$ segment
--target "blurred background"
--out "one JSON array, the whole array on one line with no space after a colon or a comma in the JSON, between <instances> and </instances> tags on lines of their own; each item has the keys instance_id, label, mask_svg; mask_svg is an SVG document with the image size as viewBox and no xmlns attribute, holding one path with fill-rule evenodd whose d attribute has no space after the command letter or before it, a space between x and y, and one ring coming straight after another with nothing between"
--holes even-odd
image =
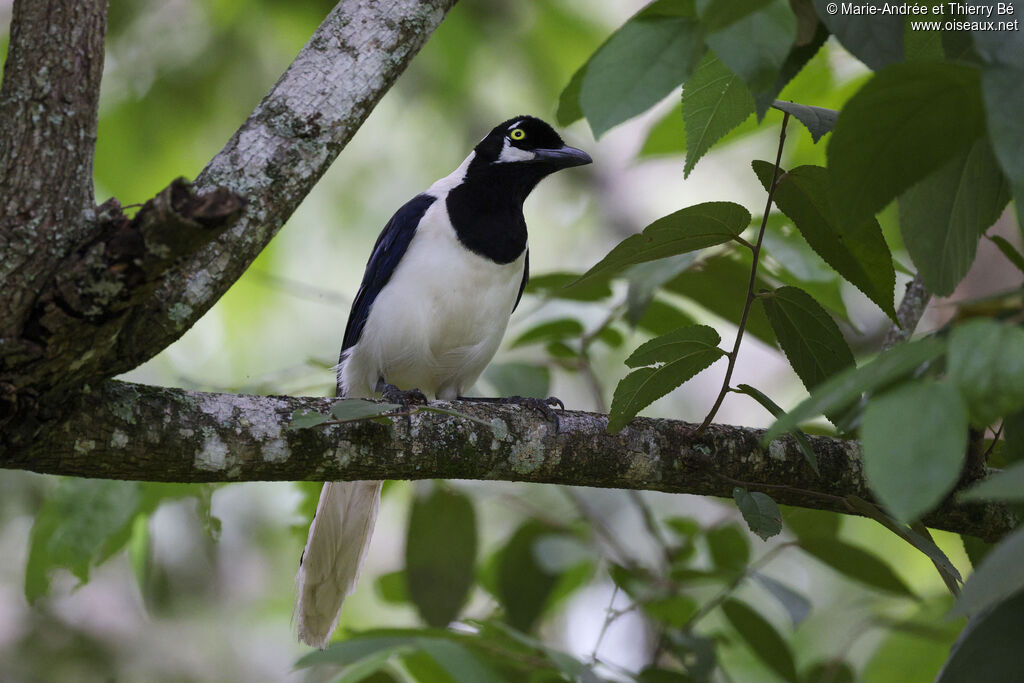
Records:
<instances>
[{"instance_id":1,"label":"blurred background","mask_svg":"<svg viewBox=\"0 0 1024 683\"><path fill-rule=\"evenodd\" d=\"M376 235L397 207L456 167L480 138L502 119L529 112L553 122L559 94L575 71L612 31L645 3L634 0L556 0L510 3L492 0L461 1L277 237L220 302L179 341L124 379L197 390L307 395L333 395L333 373L350 303ZM29 605L25 597L27 555L33 521L57 479L0 470L0 681L324 680L332 671L292 669L303 652L290 629L293 578L318 488L316 484L259 483L201 487L199 494L167 500L134 522L127 548L93 569L87 584L66 570L53 571L48 594ZM145 201L179 175L194 179L272 85L334 3L273 0L112 0L96 159L97 200L115 196L126 205ZM685 178L678 92L650 112L595 140L583 120L563 130L568 143L589 151L596 163L546 180L526 202L533 274L585 271L616 243L666 213L702 201L734 200L759 216L764 192L749 167L750 160L773 158L781 113L772 110L761 125L749 119ZM875 551L927 601L898 601L848 581L804 555L783 552L762 570L808 597L813 610L795 629L769 605L761 612L786 632L801 663L842 654L866 680L931 680L948 651L952 631L937 620L931 633L883 629L878 623L942 612L944 587L925 557L866 519L844 518L841 537ZM547 320L576 319L587 329L600 325L625 292L616 289L610 299L588 302L556 300L534 290L513 316L506 343L476 392L554 394L572 409L605 410L616 382L627 373L622 360L651 333L622 323L613 327L620 338L594 345L584 368L537 344L512 344L522 333ZM451 483L475 501L483 564L530 516L570 522L588 513L638 562L657 563L658 546L645 529L640 507L624 492L476 482ZM615 619L595 650L608 605L627 607L598 560L537 628L544 641L586 660L594 653L622 675L645 665L654 646L649 626L635 610ZM389 598L383 577L401 569L409 504L420 485L398 482L388 486L363 579L342 614L342 627L354 629L418 624L411 605ZM837 109L864 79L868 71L831 40L783 94L783 98ZM779 353L748 335L736 370L740 381L766 388L786 408L805 392ZM876 347L887 321L857 292L823 271L821 281L848 312L850 345L861 352ZM659 518L688 518L707 529L739 521L733 502L649 493L642 497ZM644 414L699 421L718 390L722 365L650 407ZM995 249L983 239L977 262L953 299L980 296L1007 288L1014 280ZM718 416L720 422L762 426L770 416L748 398L730 395ZM815 147L804 129L793 126L783 166L824 162L824 143ZM752 654L726 636L718 654L736 680L747 680ZM691 301L664 295L678 309L717 328L728 343L735 328ZM936 539L964 574L969 566L958 537L939 533ZM494 598L477 587L464 615L484 619L494 608ZM766 544L738 525L755 558L788 539L786 534ZM938 326L948 317L948 302L935 301L921 329ZM11 0L0 0L0 45L5 55ZM891 245L901 244L892 208L881 220ZM753 584L739 594L761 605L767 595ZM1007 222L1001 232L1019 246L1019 234ZM771 253L785 255L783 229Z\"/></svg>"}]
</instances>

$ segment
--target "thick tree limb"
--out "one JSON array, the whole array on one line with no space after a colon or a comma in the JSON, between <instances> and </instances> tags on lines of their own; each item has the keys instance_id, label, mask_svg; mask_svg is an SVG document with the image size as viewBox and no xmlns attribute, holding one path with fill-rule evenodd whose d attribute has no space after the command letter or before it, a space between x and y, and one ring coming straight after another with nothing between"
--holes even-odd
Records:
<instances>
[{"instance_id":1,"label":"thick tree limb","mask_svg":"<svg viewBox=\"0 0 1024 683\"><path fill-rule=\"evenodd\" d=\"M56 271L64 257L88 235L93 201L93 163L99 90L103 67L107 1L103 0L15 0L13 8L10 39L0 95L0 279L5 293L0 298L0 345L16 338L41 285Z\"/></svg>"},{"instance_id":2,"label":"thick tree limb","mask_svg":"<svg viewBox=\"0 0 1024 683\"><path fill-rule=\"evenodd\" d=\"M572 411L563 413L559 432L535 414L519 407L467 402L433 404L462 412L484 422L426 412L391 420L390 426L367 421L289 431L291 414L300 408L326 413L334 399L200 393L110 381L93 390L67 420L20 449L0 453L0 467L76 476L186 482L266 480L326 480L454 478L517 481L653 490L729 497L735 485L766 491L780 503L852 513L843 498L852 494L870 500L856 442L810 436L822 474L816 477L789 436L760 447L761 430L713 424L698 437L692 437L693 425L671 420L637 418L617 436L606 434L606 415ZM993 504L957 504L949 499L924 521L930 526L995 540L1012 528L1015 520L1004 506Z\"/></svg>"},{"instance_id":3,"label":"thick tree limb","mask_svg":"<svg viewBox=\"0 0 1024 683\"><path fill-rule=\"evenodd\" d=\"M179 337L214 304L238 278L298 206L443 19L455 0L345 0L335 7L284 74L250 116L196 180L199 192L222 187L246 198L247 204L239 220L215 241L188 258L173 277L168 277L145 305L136 308L109 357L111 374L126 371L149 359Z\"/></svg>"}]
</instances>

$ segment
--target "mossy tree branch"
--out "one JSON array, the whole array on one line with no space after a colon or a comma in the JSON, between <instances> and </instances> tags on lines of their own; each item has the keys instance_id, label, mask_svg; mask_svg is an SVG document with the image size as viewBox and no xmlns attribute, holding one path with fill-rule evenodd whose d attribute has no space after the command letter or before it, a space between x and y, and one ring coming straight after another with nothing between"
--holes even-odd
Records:
<instances>
[{"instance_id":1,"label":"mossy tree branch","mask_svg":"<svg viewBox=\"0 0 1024 683\"><path fill-rule=\"evenodd\" d=\"M562 414L557 434L552 424L522 407L469 402L435 403L477 419L427 412L388 419L389 424L362 422L289 430L292 413L301 409L327 413L334 399L202 393L110 381L93 389L66 420L16 452L0 453L0 467L74 476L184 482L224 482L258 480L329 480L454 478L532 482L647 490L729 497L736 485L767 492L780 503L852 513L845 496L871 497L862 472L858 442L809 436L819 459L820 476L809 469L795 442L788 435L763 448L759 442L763 430L714 424L695 437L692 424L672 420L636 418L619 435L606 434L607 415L574 411ZM994 540L1012 528L1015 519L1004 506L993 504L958 504L951 498L924 520L930 526Z\"/></svg>"}]
</instances>

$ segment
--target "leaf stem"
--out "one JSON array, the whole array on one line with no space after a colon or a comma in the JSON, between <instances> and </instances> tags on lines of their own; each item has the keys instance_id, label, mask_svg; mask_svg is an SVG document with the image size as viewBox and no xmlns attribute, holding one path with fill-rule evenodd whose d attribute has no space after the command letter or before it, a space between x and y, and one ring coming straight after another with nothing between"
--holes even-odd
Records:
<instances>
[{"instance_id":1,"label":"leaf stem","mask_svg":"<svg viewBox=\"0 0 1024 683\"><path fill-rule=\"evenodd\" d=\"M738 351L742 340L751 306L756 297L754 290L755 286L760 252L778 181L782 154L786 137L786 129L789 117L788 111L784 116L782 121L776 160L767 200L756 242L752 251L752 263L746 298L732 351L728 355L729 359L722 387L711 409L701 424L694 432L694 436L701 435L712 422L729 390L732 375L738 355Z\"/></svg>"}]
</instances>

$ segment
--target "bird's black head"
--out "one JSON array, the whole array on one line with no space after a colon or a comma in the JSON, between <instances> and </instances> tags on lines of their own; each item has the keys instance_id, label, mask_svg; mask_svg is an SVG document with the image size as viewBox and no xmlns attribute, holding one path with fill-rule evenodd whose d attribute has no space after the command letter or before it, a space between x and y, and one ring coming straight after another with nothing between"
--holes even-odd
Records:
<instances>
[{"instance_id":1,"label":"bird's black head","mask_svg":"<svg viewBox=\"0 0 1024 683\"><path fill-rule=\"evenodd\" d=\"M551 126L536 117L524 115L512 118L498 125L475 147L475 161L478 166L487 165L509 164L516 168L526 169L531 173L539 172L545 175L564 168L592 163L591 157L581 150L567 146Z\"/></svg>"}]
</instances>

